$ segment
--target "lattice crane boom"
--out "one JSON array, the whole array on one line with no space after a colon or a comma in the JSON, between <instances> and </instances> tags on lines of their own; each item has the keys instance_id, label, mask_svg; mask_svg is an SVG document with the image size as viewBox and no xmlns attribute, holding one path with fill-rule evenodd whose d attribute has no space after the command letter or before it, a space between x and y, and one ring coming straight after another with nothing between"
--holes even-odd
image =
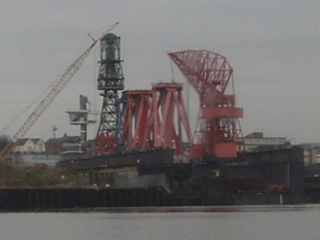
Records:
<instances>
[{"instance_id":1,"label":"lattice crane boom","mask_svg":"<svg viewBox=\"0 0 320 240\"><path fill-rule=\"evenodd\" d=\"M74 63L70 65L63 75L62 75L58 81L50 91L38 105L19 129L13 136L8 143L3 149L0 153L0 157L8 154L19 139L23 138L30 129L58 95L70 81L80 68L91 51L94 47L102 38L106 34L110 32L117 26L119 22L117 22L110 27L102 36L95 40L93 42L75 61Z\"/></svg>"},{"instance_id":2,"label":"lattice crane boom","mask_svg":"<svg viewBox=\"0 0 320 240\"><path fill-rule=\"evenodd\" d=\"M242 134L238 119L243 117L243 109L235 106L235 94L233 80L233 69L225 57L217 53L203 50L187 50L168 54L170 57L193 87L199 95L200 109L200 114L198 118L198 124L195 132L196 142L191 148L191 158L217 157L222 158L236 157L242 149L243 143L239 141Z\"/></svg>"}]
</instances>

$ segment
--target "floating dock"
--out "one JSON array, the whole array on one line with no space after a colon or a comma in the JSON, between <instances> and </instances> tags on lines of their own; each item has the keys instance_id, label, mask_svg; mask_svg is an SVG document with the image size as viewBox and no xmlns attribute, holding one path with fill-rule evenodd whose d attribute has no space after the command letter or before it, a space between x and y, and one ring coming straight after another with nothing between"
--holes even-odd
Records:
<instances>
[{"instance_id":1,"label":"floating dock","mask_svg":"<svg viewBox=\"0 0 320 240\"><path fill-rule=\"evenodd\" d=\"M84 183L83 187L69 188L44 188L0 189L0 211L56 211L66 209L80 209L130 207L196 206L233 205L280 204L301 204L306 202L305 194L310 188L310 183L305 184L305 175L303 157L303 150L299 148L284 149L250 154L242 158L221 159L217 158L204 159L188 163L173 163L173 150L163 150L133 153L126 155L97 157L93 159L68 160L60 163L60 167L67 168L71 171L77 172Z\"/></svg>"}]
</instances>

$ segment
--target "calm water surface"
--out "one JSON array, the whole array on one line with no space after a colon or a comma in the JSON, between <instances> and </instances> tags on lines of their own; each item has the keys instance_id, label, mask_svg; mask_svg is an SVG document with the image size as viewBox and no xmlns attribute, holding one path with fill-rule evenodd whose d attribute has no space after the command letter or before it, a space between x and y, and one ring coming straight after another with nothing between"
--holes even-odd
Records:
<instances>
[{"instance_id":1,"label":"calm water surface","mask_svg":"<svg viewBox=\"0 0 320 240\"><path fill-rule=\"evenodd\" d=\"M178 240L200 240L204 239L231 240L310 240L320 239L320 205L309 205L307 206L288 206L284 207L278 206L259 206L211 208L200 207L190 208L154 208L132 209L122 209L118 211L105 210L101 211L83 212L39 213L0 213L0 233L3 240L19 239L24 240L105 240L157 240L161 239Z\"/></svg>"}]
</instances>

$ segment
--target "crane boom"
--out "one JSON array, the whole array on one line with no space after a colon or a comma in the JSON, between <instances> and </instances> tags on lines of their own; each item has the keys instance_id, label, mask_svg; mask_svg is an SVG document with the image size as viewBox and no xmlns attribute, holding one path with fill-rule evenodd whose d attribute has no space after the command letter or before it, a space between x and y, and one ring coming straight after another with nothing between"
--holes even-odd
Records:
<instances>
[{"instance_id":1,"label":"crane boom","mask_svg":"<svg viewBox=\"0 0 320 240\"><path fill-rule=\"evenodd\" d=\"M198 117L198 124L194 134L196 143L191 146L191 158L197 159L210 157L227 158L237 157L239 153L243 153L244 145L241 139L242 133L238 118L243 118L243 109L235 106L235 95L233 79L233 69L225 57L217 53L203 50L187 50L168 54L170 57L197 92L199 96L200 109L200 113Z\"/></svg>"},{"instance_id":2,"label":"crane boom","mask_svg":"<svg viewBox=\"0 0 320 240\"><path fill-rule=\"evenodd\" d=\"M116 26L119 22L114 24L100 37L93 42L84 53L83 53L72 63L54 86L50 91L38 105L19 129L12 137L9 142L2 150L0 153L0 157L5 155L9 153L17 141L25 136L26 134L36 122L43 113L49 106L57 96L70 81L73 77L78 71L91 51L94 47L102 38L106 34L112 31Z\"/></svg>"}]
</instances>

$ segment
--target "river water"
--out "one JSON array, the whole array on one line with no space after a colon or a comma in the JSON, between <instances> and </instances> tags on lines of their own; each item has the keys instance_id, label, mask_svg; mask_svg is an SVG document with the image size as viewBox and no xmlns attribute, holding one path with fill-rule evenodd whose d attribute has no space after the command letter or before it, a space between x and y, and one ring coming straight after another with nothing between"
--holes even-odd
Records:
<instances>
[{"instance_id":1,"label":"river water","mask_svg":"<svg viewBox=\"0 0 320 240\"><path fill-rule=\"evenodd\" d=\"M70 240L158 240L162 239L169 240L278 240L312 240L319 239L320 233L320 205L301 205L297 206L272 206L218 207L160 208L117 209L117 211L108 209L96 211L47 213L0 213L0 232L2 240Z\"/></svg>"}]
</instances>

